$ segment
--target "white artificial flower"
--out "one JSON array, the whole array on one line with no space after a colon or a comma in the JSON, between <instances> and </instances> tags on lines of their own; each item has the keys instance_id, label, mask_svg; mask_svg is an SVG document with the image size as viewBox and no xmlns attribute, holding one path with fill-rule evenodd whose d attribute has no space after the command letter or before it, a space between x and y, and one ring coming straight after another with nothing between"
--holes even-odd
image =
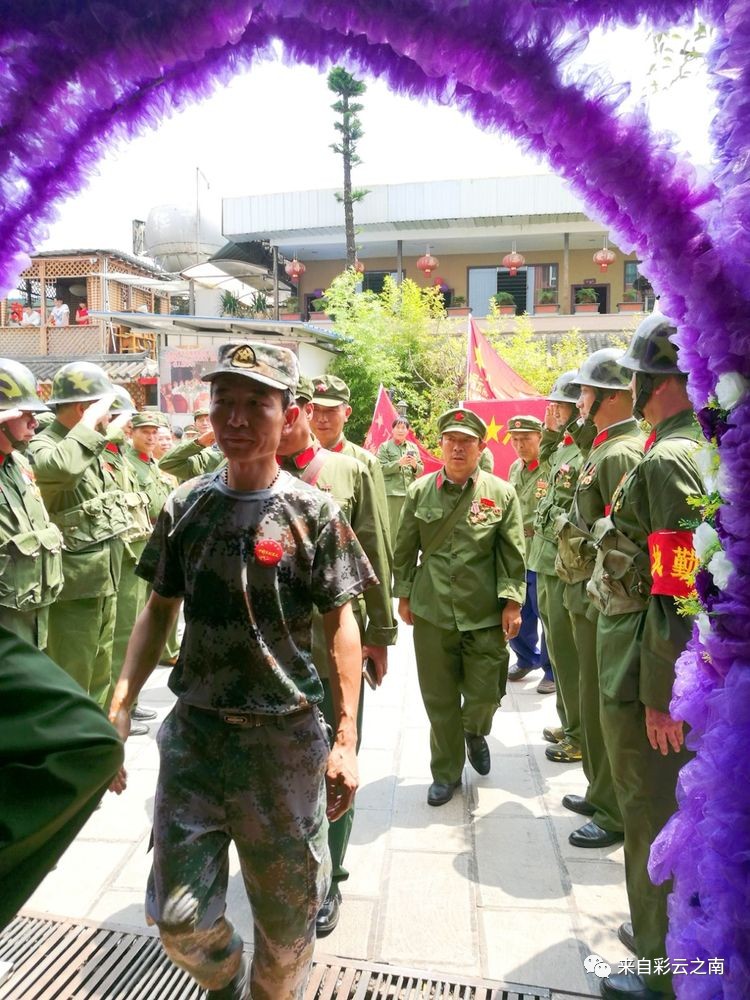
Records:
<instances>
[{"instance_id":1,"label":"white artificial flower","mask_svg":"<svg viewBox=\"0 0 750 1000\"><path fill-rule=\"evenodd\" d=\"M729 372L721 375L717 382L715 391L716 397L720 407L726 410L730 410L737 404L747 391L750 384L742 375L737 372Z\"/></svg>"},{"instance_id":2,"label":"white artificial flower","mask_svg":"<svg viewBox=\"0 0 750 1000\"><path fill-rule=\"evenodd\" d=\"M711 473L703 473L703 480L707 495L719 492L719 487L718 476Z\"/></svg>"},{"instance_id":3,"label":"white artificial flower","mask_svg":"<svg viewBox=\"0 0 750 1000\"><path fill-rule=\"evenodd\" d=\"M718 550L711 558L708 564L708 570L712 574L714 582L720 591L726 590L731 576L734 571L734 567L726 553L722 550Z\"/></svg>"},{"instance_id":4,"label":"white artificial flower","mask_svg":"<svg viewBox=\"0 0 750 1000\"><path fill-rule=\"evenodd\" d=\"M707 442L694 452L694 456L700 472L704 478L715 473L719 466L718 448Z\"/></svg>"},{"instance_id":5,"label":"white artificial flower","mask_svg":"<svg viewBox=\"0 0 750 1000\"><path fill-rule=\"evenodd\" d=\"M698 525L693 534L693 542L696 553L701 562L705 561L707 556L719 545L719 537L716 531L709 523L705 521Z\"/></svg>"},{"instance_id":6,"label":"white artificial flower","mask_svg":"<svg viewBox=\"0 0 750 1000\"><path fill-rule=\"evenodd\" d=\"M720 465L716 479L715 491L719 493L723 498L727 498L730 494L731 490L732 480L729 472L725 465Z\"/></svg>"},{"instance_id":7,"label":"white artificial flower","mask_svg":"<svg viewBox=\"0 0 750 1000\"><path fill-rule=\"evenodd\" d=\"M705 645L705 644L711 633L710 619L707 614L700 612L697 617L697 623L700 641Z\"/></svg>"}]
</instances>

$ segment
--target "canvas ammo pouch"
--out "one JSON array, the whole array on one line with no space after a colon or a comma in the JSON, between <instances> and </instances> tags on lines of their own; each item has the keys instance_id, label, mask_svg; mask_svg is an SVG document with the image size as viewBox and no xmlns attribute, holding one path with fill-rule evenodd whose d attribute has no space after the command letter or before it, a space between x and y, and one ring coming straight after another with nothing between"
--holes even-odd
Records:
<instances>
[{"instance_id":1,"label":"canvas ammo pouch","mask_svg":"<svg viewBox=\"0 0 750 1000\"><path fill-rule=\"evenodd\" d=\"M587 592L593 603L601 613L610 616L643 611L647 607L650 589L649 563L647 554L615 527L610 517L605 517L596 522L593 532L597 553L596 563L591 579L587 585Z\"/></svg>"},{"instance_id":2,"label":"canvas ammo pouch","mask_svg":"<svg viewBox=\"0 0 750 1000\"><path fill-rule=\"evenodd\" d=\"M58 597L63 585L62 552L62 537L57 527L53 524L43 529L21 533L11 537L0 545L0 605L20 611L27 611L50 604Z\"/></svg>"},{"instance_id":3,"label":"canvas ammo pouch","mask_svg":"<svg viewBox=\"0 0 750 1000\"><path fill-rule=\"evenodd\" d=\"M125 542L138 541L149 538L153 529L150 517L150 499L147 493L143 491L128 492L124 492L125 502L127 506L132 525L119 536Z\"/></svg>"},{"instance_id":4,"label":"canvas ammo pouch","mask_svg":"<svg viewBox=\"0 0 750 1000\"><path fill-rule=\"evenodd\" d=\"M563 513L558 516L555 521L555 531L558 546L555 563L555 570L558 577L568 584L573 584L589 578L593 570L594 564L593 537L587 530L579 528L568 519L568 515Z\"/></svg>"},{"instance_id":5,"label":"canvas ammo pouch","mask_svg":"<svg viewBox=\"0 0 750 1000\"><path fill-rule=\"evenodd\" d=\"M95 545L121 535L133 527L133 519L131 511L132 498L138 495L119 490L112 490L89 499L79 506L71 510L55 514L54 518L62 533L64 542L64 549L69 552L83 551Z\"/></svg>"}]
</instances>

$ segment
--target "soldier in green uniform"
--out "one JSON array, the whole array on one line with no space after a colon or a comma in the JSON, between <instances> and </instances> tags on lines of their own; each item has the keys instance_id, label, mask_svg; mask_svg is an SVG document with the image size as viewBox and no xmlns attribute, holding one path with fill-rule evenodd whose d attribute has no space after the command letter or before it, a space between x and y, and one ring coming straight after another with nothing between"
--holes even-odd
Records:
<instances>
[{"instance_id":1,"label":"soldier in green uniform","mask_svg":"<svg viewBox=\"0 0 750 1000\"><path fill-rule=\"evenodd\" d=\"M600 611L597 628L603 731L624 826L626 881L637 957L649 963L651 971L644 975L614 975L602 981L602 995L613 1000L650 1000L673 995L670 973L653 971L657 960L666 958L667 899L672 883L656 886L650 880L647 868L651 844L677 807L675 795L678 772L691 756L684 744L683 721L672 717L669 708L675 676L675 663L691 635L691 620L677 612L676 598L689 596L697 563L691 532L683 526L695 517L687 498L705 493L695 455L703 438L687 394L687 376L679 369L673 322L663 315L651 315L640 324L620 364L633 373L634 413L645 418L653 429L645 444L644 458L633 468L614 494L610 515L594 525L598 559L588 591Z\"/></svg>"},{"instance_id":2,"label":"soldier in green uniform","mask_svg":"<svg viewBox=\"0 0 750 1000\"><path fill-rule=\"evenodd\" d=\"M175 477L178 481L183 482L196 477L215 470L224 462L224 456L216 445L213 431L210 427L199 436L181 442L170 449L159 461L159 468L165 473Z\"/></svg>"},{"instance_id":3,"label":"soldier in green uniform","mask_svg":"<svg viewBox=\"0 0 750 1000\"><path fill-rule=\"evenodd\" d=\"M544 674L537 687L538 692L544 694L555 692L555 683L552 668L548 654L544 629L539 640L539 614L536 586L536 573L527 565L534 532L534 520L537 506L547 491L549 468L548 461L540 457L542 423L537 417L529 415L517 415L509 418L508 425L512 445L518 457L511 466L508 477L518 496L522 513L527 562L526 581L526 597L522 610L522 623L518 635L508 643L516 656L517 662L508 674L508 681L520 681L535 669L542 667Z\"/></svg>"},{"instance_id":4,"label":"soldier in green uniform","mask_svg":"<svg viewBox=\"0 0 750 1000\"><path fill-rule=\"evenodd\" d=\"M556 574L557 537L554 528L556 518L570 510L578 475L584 456L577 442L584 426L579 423L576 403L581 389L573 383L576 373L575 369L560 375L551 389L540 453L549 463L547 492L538 502L534 523L534 535L528 557L529 568L536 573L538 607L556 682L558 715L561 723L559 728L544 728L543 735L548 742L562 745L547 748L548 759L555 760L560 752L570 755L570 759L580 758L581 731L578 657L570 617L564 605L565 585Z\"/></svg>"},{"instance_id":5,"label":"soldier in green uniform","mask_svg":"<svg viewBox=\"0 0 750 1000\"><path fill-rule=\"evenodd\" d=\"M348 809L357 786L356 715L361 677L361 645L351 602L378 581L347 521L332 499L280 469L275 458L283 435L296 422L297 361L291 351L262 343L222 344L216 368L203 377L211 383L211 421L227 461L226 468L180 486L167 501L138 567L154 589L135 627L110 715L124 738L130 725L128 709L154 666L184 597L186 629L179 660L168 681L178 701L159 732L160 769L154 808L154 859L147 892L147 916L158 925L164 947L174 962L189 971L208 992L207 1000L244 1000L249 993L242 964L242 943L225 914L230 842L235 842L255 924L249 991L255 1000L302 1000L312 961L316 916L331 883L325 815L334 821ZM329 651L330 681L336 712L332 749L318 709L324 693L311 657L312 607L321 612ZM121 774L112 787L121 792L126 777Z\"/></svg>"},{"instance_id":6,"label":"soldier in green uniform","mask_svg":"<svg viewBox=\"0 0 750 1000\"><path fill-rule=\"evenodd\" d=\"M124 759L121 741L100 710L83 692L78 684L39 650L0 624L0 800L3 814L0 818L0 929L7 925L47 875L90 817Z\"/></svg>"},{"instance_id":7,"label":"soldier in green uniform","mask_svg":"<svg viewBox=\"0 0 750 1000\"><path fill-rule=\"evenodd\" d=\"M58 526L64 539L63 562L64 586L56 602L50 607L47 653L70 674L104 708L110 691L117 588L119 583L123 546L119 536L132 527L131 500L120 487L106 449L109 440L105 434L115 390L102 369L87 362L73 362L62 367L54 376L49 404L55 408L55 420L34 438L29 447L36 479L51 520ZM123 414L114 423L124 423L128 417Z\"/></svg>"},{"instance_id":8,"label":"soldier in green uniform","mask_svg":"<svg viewBox=\"0 0 750 1000\"><path fill-rule=\"evenodd\" d=\"M390 539L390 527L384 479L380 463L375 455L350 441L344 436L344 428L352 412L349 386L341 379L332 375L325 375L313 380L314 388L312 426L313 431L323 447L335 453L342 453L357 459L366 465L376 487L380 517L385 528L388 542L389 560L393 557Z\"/></svg>"},{"instance_id":9,"label":"soldier in green uniform","mask_svg":"<svg viewBox=\"0 0 750 1000\"><path fill-rule=\"evenodd\" d=\"M431 728L430 738L432 782L426 801L436 807L449 801L459 784L466 754L478 774L489 774L491 760L486 738L505 686L509 656L506 643L518 633L521 607L525 597L525 552L521 511L515 491L508 483L477 468L487 429L483 421L470 410L456 409L443 413L438 422L444 468L411 484L402 512L394 561L394 591L399 600L399 616L414 629L414 642L420 688Z\"/></svg>"},{"instance_id":10,"label":"soldier in green uniform","mask_svg":"<svg viewBox=\"0 0 750 1000\"><path fill-rule=\"evenodd\" d=\"M558 517L555 528L558 538L557 572L566 583L565 605L570 613L578 655L583 768L589 784L586 796L565 795L563 806L592 819L568 837L572 845L580 847L605 847L623 839L622 820L613 785L610 766L603 739L600 713L599 676L596 643L596 621L598 614L587 593L586 586L594 567L595 553L591 531L595 522L609 512L613 493L625 475L637 464L642 454L643 436L632 414L632 400L629 388L630 374L619 362L620 352L613 347L594 352L583 362L574 380L580 389L578 408L581 416L595 425L597 432L585 463L579 475L570 511ZM555 760L566 760L567 748L560 745Z\"/></svg>"},{"instance_id":11,"label":"soldier in green uniform","mask_svg":"<svg viewBox=\"0 0 750 1000\"><path fill-rule=\"evenodd\" d=\"M385 485L392 546L394 546L399 519L408 487L424 470L416 445L406 439L410 426L409 421L404 417L399 416L393 421L391 438L380 446L377 457L381 465Z\"/></svg>"},{"instance_id":12,"label":"soldier in green uniform","mask_svg":"<svg viewBox=\"0 0 750 1000\"><path fill-rule=\"evenodd\" d=\"M387 544L377 512L376 491L367 467L352 457L323 449L311 431L313 382L301 376L296 395L300 410L296 422L281 442L279 455L282 469L331 496L338 503L353 529L380 582L367 590L354 607L363 646L363 656L370 658L375 665L377 684L381 683L387 670L387 647L396 643L397 627L392 610L391 584ZM328 840L332 863L332 886L316 920L317 937L327 936L338 924L341 902L340 884L349 877L344 861L354 819L354 807L329 826ZM335 725L335 709L329 677L328 655L321 616L316 611L313 615L313 660L323 685L324 697L321 706L326 723ZM362 689L358 707L357 732L357 752L361 738L364 700Z\"/></svg>"},{"instance_id":13,"label":"soldier in green uniform","mask_svg":"<svg viewBox=\"0 0 750 1000\"><path fill-rule=\"evenodd\" d=\"M43 650L47 642L48 609L62 589L62 539L58 528L50 522L30 465L22 454L34 436L37 414L48 410L37 394L34 376L24 365L9 359L0 359L0 624Z\"/></svg>"}]
</instances>

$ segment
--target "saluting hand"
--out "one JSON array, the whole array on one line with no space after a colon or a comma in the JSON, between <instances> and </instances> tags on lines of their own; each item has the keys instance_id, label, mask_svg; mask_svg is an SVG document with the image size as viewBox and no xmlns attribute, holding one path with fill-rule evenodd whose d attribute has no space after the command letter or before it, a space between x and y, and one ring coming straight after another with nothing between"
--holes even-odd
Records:
<instances>
[{"instance_id":1,"label":"saluting hand","mask_svg":"<svg viewBox=\"0 0 750 1000\"><path fill-rule=\"evenodd\" d=\"M675 753L679 752L684 742L684 724L682 720L674 720L669 713L646 706L645 711L646 734L652 749L657 750L664 756L668 755L671 748Z\"/></svg>"}]
</instances>

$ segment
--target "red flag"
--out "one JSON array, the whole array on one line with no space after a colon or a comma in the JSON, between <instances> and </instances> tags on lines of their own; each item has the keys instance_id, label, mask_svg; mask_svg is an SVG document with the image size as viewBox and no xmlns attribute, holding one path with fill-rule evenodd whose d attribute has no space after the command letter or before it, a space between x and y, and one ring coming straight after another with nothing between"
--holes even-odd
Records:
<instances>
[{"instance_id":1,"label":"red flag","mask_svg":"<svg viewBox=\"0 0 750 1000\"><path fill-rule=\"evenodd\" d=\"M470 319L467 367L467 381L466 394L467 398L477 398L507 400L517 400L521 398L538 397L538 392L509 366L496 352L481 332L473 319Z\"/></svg>"},{"instance_id":2,"label":"red flag","mask_svg":"<svg viewBox=\"0 0 750 1000\"><path fill-rule=\"evenodd\" d=\"M474 411L487 425L488 429L486 443L494 459L494 474L506 479L510 466L517 457L510 443L510 433L507 422L514 416L522 414L537 416L543 423L547 403L546 399L538 397L532 399L526 398L511 400L470 400L462 404L464 408Z\"/></svg>"},{"instance_id":3,"label":"red flag","mask_svg":"<svg viewBox=\"0 0 750 1000\"><path fill-rule=\"evenodd\" d=\"M399 415L388 394L381 384L379 390L373 416L373 420L363 442L363 447L376 455L380 445L390 438L393 422ZM426 449L416 437L410 427L406 438L417 447L424 466L424 473L433 472L442 467L442 462Z\"/></svg>"}]
</instances>

